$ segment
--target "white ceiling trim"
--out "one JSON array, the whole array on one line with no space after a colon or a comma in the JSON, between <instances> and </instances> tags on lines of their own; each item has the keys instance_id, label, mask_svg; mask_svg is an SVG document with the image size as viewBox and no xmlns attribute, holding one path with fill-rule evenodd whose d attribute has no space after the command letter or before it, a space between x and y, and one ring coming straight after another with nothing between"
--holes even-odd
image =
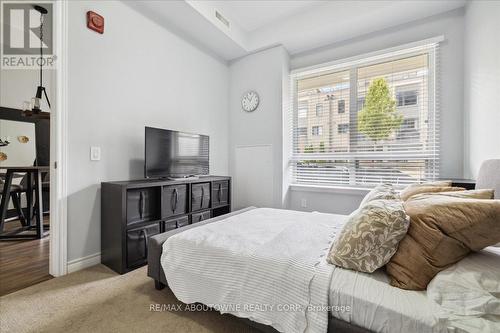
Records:
<instances>
[{"instance_id":1,"label":"white ceiling trim","mask_svg":"<svg viewBox=\"0 0 500 333\"><path fill-rule=\"evenodd\" d=\"M405 1L389 0L367 1L298 1L296 5L291 1L211 1L189 0L165 1L150 0L134 2L133 8L201 48L227 61L233 60L276 45L283 45L291 55L304 52L331 44L347 40L373 32L382 30L453 10L465 6L466 0L411 0ZM218 12L228 21L229 27L216 17ZM264 16L253 23L251 19L259 15ZM280 10L280 2L284 8Z\"/></svg>"}]
</instances>

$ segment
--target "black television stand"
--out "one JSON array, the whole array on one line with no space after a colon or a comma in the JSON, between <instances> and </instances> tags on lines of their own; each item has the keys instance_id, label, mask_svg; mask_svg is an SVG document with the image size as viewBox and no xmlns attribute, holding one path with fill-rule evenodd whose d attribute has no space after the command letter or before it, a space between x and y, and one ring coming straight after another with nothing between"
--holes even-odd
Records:
<instances>
[{"instance_id":1,"label":"black television stand","mask_svg":"<svg viewBox=\"0 0 500 333\"><path fill-rule=\"evenodd\" d=\"M120 274L126 273L147 263L147 247L149 237L160 233L231 212L231 178L222 176L205 176L198 178L190 178L174 180L162 179L146 179L129 181L103 182L101 186L101 262Z\"/></svg>"}]
</instances>

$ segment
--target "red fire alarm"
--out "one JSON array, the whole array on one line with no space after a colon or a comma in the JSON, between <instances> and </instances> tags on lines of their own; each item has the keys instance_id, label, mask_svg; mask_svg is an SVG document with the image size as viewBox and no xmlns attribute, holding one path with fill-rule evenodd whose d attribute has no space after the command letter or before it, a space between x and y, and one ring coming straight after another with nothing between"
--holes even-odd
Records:
<instances>
[{"instance_id":1,"label":"red fire alarm","mask_svg":"<svg viewBox=\"0 0 500 333\"><path fill-rule=\"evenodd\" d=\"M104 18L100 15L92 11L88 11L87 14L87 26L88 28L97 32L101 34L103 34L104 30Z\"/></svg>"}]
</instances>

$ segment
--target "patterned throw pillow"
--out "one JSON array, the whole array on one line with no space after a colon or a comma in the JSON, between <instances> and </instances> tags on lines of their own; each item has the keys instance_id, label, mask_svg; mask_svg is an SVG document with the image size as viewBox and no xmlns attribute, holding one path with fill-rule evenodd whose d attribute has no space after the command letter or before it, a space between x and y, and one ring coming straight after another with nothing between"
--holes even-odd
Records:
<instances>
[{"instance_id":1,"label":"patterned throw pillow","mask_svg":"<svg viewBox=\"0 0 500 333\"><path fill-rule=\"evenodd\" d=\"M363 272L371 273L383 266L389 261L396 251L399 243L406 234L409 226L409 219L404 210L402 202L399 200L376 199L368 202L350 215L348 220L338 237L334 242L330 250L327 260L330 263L345 268Z\"/></svg>"},{"instance_id":2,"label":"patterned throw pillow","mask_svg":"<svg viewBox=\"0 0 500 333\"><path fill-rule=\"evenodd\" d=\"M399 199L399 194L396 192L391 184L380 184L371 190L364 198L360 204L359 208L363 206L367 203L373 200L380 199Z\"/></svg>"}]
</instances>

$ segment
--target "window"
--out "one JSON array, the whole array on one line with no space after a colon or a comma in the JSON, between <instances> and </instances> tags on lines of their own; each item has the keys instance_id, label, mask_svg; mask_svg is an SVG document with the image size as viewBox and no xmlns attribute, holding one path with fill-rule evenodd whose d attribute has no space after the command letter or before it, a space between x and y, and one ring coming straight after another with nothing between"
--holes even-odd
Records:
<instances>
[{"instance_id":1,"label":"window","mask_svg":"<svg viewBox=\"0 0 500 333\"><path fill-rule=\"evenodd\" d=\"M316 104L316 117L320 117L322 112L322 104Z\"/></svg>"},{"instance_id":2,"label":"window","mask_svg":"<svg viewBox=\"0 0 500 333\"><path fill-rule=\"evenodd\" d=\"M410 91L403 91L399 92L396 94L397 104L398 107L407 106L417 105L417 96L418 92L416 90L412 90Z\"/></svg>"},{"instance_id":3,"label":"window","mask_svg":"<svg viewBox=\"0 0 500 333\"><path fill-rule=\"evenodd\" d=\"M417 119L413 118L409 119L404 119L401 125L401 130L412 130L416 129L416 123Z\"/></svg>"},{"instance_id":4,"label":"window","mask_svg":"<svg viewBox=\"0 0 500 333\"><path fill-rule=\"evenodd\" d=\"M420 134L418 130L417 129L417 125L418 119L416 118L405 118L407 119L403 119L401 126L398 131L397 136L399 140L410 139L415 139L415 138L420 136Z\"/></svg>"},{"instance_id":5,"label":"window","mask_svg":"<svg viewBox=\"0 0 500 333\"><path fill-rule=\"evenodd\" d=\"M357 102L358 111L362 110L364 106L365 102L365 97L358 97Z\"/></svg>"},{"instance_id":6,"label":"window","mask_svg":"<svg viewBox=\"0 0 500 333\"><path fill-rule=\"evenodd\" d=\"M322 135L322 126L313 126L312 129L312 135L314 136L318 136Z\"/></svg>"},{"instance_id":7,"label":"window","mask_svg":"<svg viewBox=\"0 0 500 333\"><path fill-rule=\"evenodd\" d=\"M344 64L339 62L292 73L294 91L292 95L294 107L289 116L294 129L306 125L311 129L311 136L292 139L290 165L293 184L334 186L372 187L380 183L403 185L439 178L439 123L436 78L437 69L435 64L440 63L436 59L439 43L438 39L419 46L412 45L411 49L400 49L387 54L378 53L346 60ZM316 105L316 114L298 119L298 100ZM345 101L356 101L356 107L351 110ZM337 113L331 111L333 100L337 100ZM329 107L329 112L320 112L324 101L325 107Z\"/></svg>"},{"instance_id":8,"label":"window","mask_svg":"<svg viewBox=\"0 0 500 333\"><path fill-rule=\"evenodd\" d=\"M349 129L349 124L339 124L338 127L338 132L339 134L343 134L348 133Z\"/></svg>"},{"instance_id":9,"label":"window","mask_svg":"<svg viewBox=\"0 0 500 333\"><path fill-rule=\"evenodd\" d=\"M307 116L308 111L306 107L304 110L304 107L303 109L299 109L298 112L298 117L301 118L306 118Z\"/></svg>"},{"instance_id":10,"label":"window","mask_svg":"<svg viewBox=\"0 0 500 333\"><path fill-rule=\"evenodd\" d=\"M307 136L307 127L299 127L297 130L298 135L301 136Z\"/></svg>"},{"instance_id":11,"label":"window","mask_svg":"<svg viewBox=\"0 0 500 333\"><path fill-rule=\"evenodd\" d=\"M338 111L339 115L341 113L345 113L345 100L339 100L338 103Z\"/></svg>"},{"instance_id":12,"label":"window","mask_svg":"<svg viewBox=\"0 0 500 333\"><path fill-rule=\"evenodd\" d=\"M304 104L304 102L300 103L299 101L298 116L300 118L307 118L308 110L308 105L307 100Z\"/></svg>"}]
</instances>

